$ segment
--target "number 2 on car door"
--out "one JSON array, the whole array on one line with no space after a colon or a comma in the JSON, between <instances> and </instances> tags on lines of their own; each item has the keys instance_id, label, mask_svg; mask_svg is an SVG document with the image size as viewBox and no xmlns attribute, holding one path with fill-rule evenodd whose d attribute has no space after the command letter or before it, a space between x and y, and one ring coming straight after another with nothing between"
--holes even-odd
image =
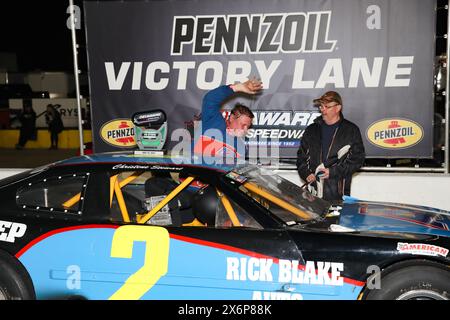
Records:
<instances>
[{"instance_id":1,"label":"number 2 on car door","mask_svg":"<svg viewBox=\"0 0 450 320\"><path fill-rule=\"evenodd\" d=\"M140 241L145 242L145 254L144 265L137 271L129 277L126 281L109 299L116 300L122 300L139 299L148 291L152 288L161 277L167 273L168 269L169 247L169 233L165 228L149 226L126 225L118 228L115 232L113 236L111 251L111 257L116 258L132 258L134 241Z\"/></svg>"}]
</instances>

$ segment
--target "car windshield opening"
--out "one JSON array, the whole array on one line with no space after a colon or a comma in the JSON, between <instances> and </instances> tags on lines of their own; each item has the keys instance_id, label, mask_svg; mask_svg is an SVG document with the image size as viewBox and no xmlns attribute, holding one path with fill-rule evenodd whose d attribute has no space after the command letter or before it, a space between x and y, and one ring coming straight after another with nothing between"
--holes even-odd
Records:
<instances>
[{"instance_id":1,"label":"car windshield opening","mask_svg":"<svg viewBox=\"0 0 450 320\"><path fill-rule=\"evenodd\" d=\"M270 170L255 166L249 165L228 173L227 177L236 181L240 184L239 190L245 193L287 224L301 223L313 220L317 220L324 216L329 210L331 203L313 195L308 191L280 176Z\"/></svg>"}]
</instances>

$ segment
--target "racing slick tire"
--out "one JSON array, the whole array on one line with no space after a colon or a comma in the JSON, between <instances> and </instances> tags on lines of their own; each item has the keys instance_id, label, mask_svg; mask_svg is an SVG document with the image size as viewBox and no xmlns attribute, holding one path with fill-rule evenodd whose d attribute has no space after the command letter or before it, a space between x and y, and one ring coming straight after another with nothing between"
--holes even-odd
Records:
<instances>
[{"instance_id":1,"label":"racing slick tire","mask_svg":"<svg viewBox=\"0 0 450 320\"><path fill-rule=\"evenodd\" d=\"M409 265L381 276L381 288L370 290L364 299L371 300L450 300L450 269L445 270L440 264L430 262L422 265Z\"/></svg>"},{"instance_id":2,"label":"racing slick tire","mask_svg":"<svg viewBox=\"0 0 450 320\"><path fill-rule=\"evenodd\" d=\"M30 300L35 299L35 294L32 282L28 274L22 265L16 260L9 255L1 251L0 252L0 300Z\"/></svg>"}]
</instances>

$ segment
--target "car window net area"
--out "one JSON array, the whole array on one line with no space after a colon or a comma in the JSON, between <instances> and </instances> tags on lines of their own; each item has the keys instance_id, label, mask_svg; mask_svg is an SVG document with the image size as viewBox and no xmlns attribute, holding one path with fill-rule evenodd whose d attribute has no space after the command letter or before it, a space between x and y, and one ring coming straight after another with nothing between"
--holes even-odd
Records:
<instances>
[{"instance_id":1,"label":"car window net area","mask_svg":"<svg viewBox=\"0 0 450 320\"><path fill-rule=\"evenodd\" d=\"M306 190L302 190L299 186L279 176L272 171L253 166L246 166L237 170L236 174L245 178L239 189L245 193L286 223L298 221L300 222L319 219L324 214L329 211L330 203L314 196Z\"/></svg>"},{"instance_id":2,"label":"car window net area","mask_svg":"<svg viewBox=\"0 0 450 320\"><path fill-rule=\"evenodd\" d=\"M239 227L262 228L252 217L233 201L231 201L217 189L204 183L192 176L180 177L180 173L137 172L123 172L110 175L110 206L111 220L121 222L134 222L145 224L168 226L175 226L232 227Z\"/></svg>"},{"instance_id":3,"label":"car window net area","mask_svg":"<svg viewBox=\"0 0 450 320\"><path fill-rule=\"evenodd\" d=\"M235 202L231 200L226 196L220 192L221 191L216 190L220 200L219 205L217 206L215 226L216 228L231 227L244 227L258 229L262 229L262 226L250 215Z\"/></svg>"},{"instance_id":4,"label":"car window net area","mask_svg":"<svg viewBox=\"0 0 450 320\"><path fill-rule=\"evenodd\" d=\"M197 220L192 212L191 197L193 193L197 190L196 186L201 183L192 177L180 177L179 172L136 171L132 172L113 173L111 174L109 183L110 187L110 196L109 203L111 220L119 222L147 224L165 226L201 226L202 224Z\"/></svg>"},{"instance_id":5,"label":"car window net area","mask_svg":"<svg viewBox=\"0 0 450 320\"><path fill-rule=\"evenodd\" d=\"M19 207L26 209L55 212L73 213L82 214L82 209L84 189L86 188L87 178L88 175L74 175L76 174L49 178L29 184L18 190L16 197L16 202Z\"/></svg>"}]
</instances>

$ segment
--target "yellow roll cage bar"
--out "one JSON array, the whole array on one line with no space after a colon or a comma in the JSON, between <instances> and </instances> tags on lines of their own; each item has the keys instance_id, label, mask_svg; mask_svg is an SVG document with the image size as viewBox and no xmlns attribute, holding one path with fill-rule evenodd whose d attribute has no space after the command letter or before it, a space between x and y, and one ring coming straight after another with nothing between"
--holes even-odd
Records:
<instances>
[{"instance_id":1,"label":"yellow roll cage bar","mask_svg":"<svg viewBox=\"0 0 450 320\"><path fill-rule=\"evenodd\" d=\"M249 190L271 202L277 205L286 210L287 210L301 218L309 220L310 216L302 210L290 204L284 200L277 197L271 194L265 190L258 186L252 183L248 182L247 182L243 184L244 187Z\"/></svg>"},{"instance_id":2,"label":"yellow roll cage bar","mask_svg":"<svg viewBox=\"0 0 450 320\"><path fill-rule=\"evenodd\" d=\"M112 205L112 201L115 193L122 216L124 222L129 223L131 222L124 198L121 189L132 182L143 173L138 171L131 174L131 175L119 182L118 174L110 177L110 208ZM309 215L302 210L275 196L258 186L247 181L243 186L254 193L304 219L309 219ZM144 224L149 220L182 191L191 184L195 177L189 176L173 190L160 202L153 209L146 213L137 215L137 223ZM233 208L231 203L225 194L216 189L216 191L231 221L233 226L241 226L240 222ZM81 200L81 193L79 193L63 203L63 208L69 208L71 207ZM192 223L183 224L183 226L204 226L195 219Z\"/></svg>"},{"instance_id":3,"label":"yellow roll cage bar","mask_svg":"<svg viewBox=\"0 0 450 320\"><path fill-rule=\"evenodd\" d=\"M218 190L216 188L216 191L231 221L233 226L241 226L241 224L233 208L231 203L227 197L222 193Z\"/></svg>"},{"instance_id":4,"label":"yellow roll cage bar","mask_svg":"<svg viewBox=\"0 0 450 320\"><path fill-rule=\"evenodd\" d=\"M188 177L178 186L171 192L156 206L146 214L141 217L142 218L137 217L137 222L142 224L147 222L150 219L160 210L166 205L183 190L194 180L194 177Z\"/></svg>"}]
</instances>

